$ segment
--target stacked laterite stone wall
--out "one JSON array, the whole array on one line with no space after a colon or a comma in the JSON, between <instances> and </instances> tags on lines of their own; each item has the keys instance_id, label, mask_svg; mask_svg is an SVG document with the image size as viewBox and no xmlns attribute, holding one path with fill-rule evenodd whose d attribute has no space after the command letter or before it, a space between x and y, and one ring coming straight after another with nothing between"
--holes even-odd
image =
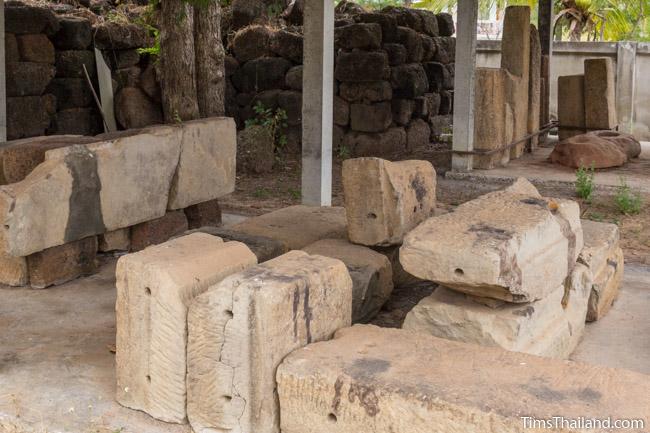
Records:
<instances>
[{"instance_id":1,"label":"stacked laterite stone wall","mask_svg":"<svg viewBox=\"0 0 650 433\"><path fill-rule=\"evenodd\" d=\"M451 122L455 49L454 24L450 15L433 13L423 10L390 7L378 12L366 12L357 8L352 12L337 14L335 34L335 84L333 149L342 148L349 154L357 156L389 155L426 146L433 136L439 135ZM243 128L246 120L255 116L254 108L259 102L266 108L284 110L288 116L286 133L288 149L299 151L301 140L302 75L302 50L303 40L301 27L277 28L265 25L253 24L237 30L230 39L226 68L227 81L226 98L227 114L237 119L239 129Z\"/></svg>"}]
</instances>

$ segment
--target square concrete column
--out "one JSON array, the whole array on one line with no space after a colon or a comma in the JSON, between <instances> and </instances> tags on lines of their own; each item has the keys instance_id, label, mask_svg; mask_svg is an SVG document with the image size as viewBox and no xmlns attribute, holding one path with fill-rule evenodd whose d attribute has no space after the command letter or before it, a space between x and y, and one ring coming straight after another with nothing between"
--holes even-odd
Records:
<instances>
[{"instance_id":1,"label":"square concrete column","mask_svg":"<svg viewBox=\"0 0 650 433\"><path fill-rule=\"evenodd\" d=\"M0 5L0 142L6 141L7 134L6 115L6 79L5 56L5 31L4 8L4 0Z\"/></svg>"},{"instance_id":2,"label":"square concrete column","mask_svg":"<svg viewBox=\"0 0 650 433\"><path fill-rule=\"evenodd\" d=\"M302 131L302 204L329 206L331 202L333 104L334 40L334 2L322 0L306 0L304 12L303 84Z\"/></svg>"},{"instance_id":3,"label":"square concrete column","mask_svg":"<svg viewBox=\"0 0 650 433\"><path fill-rule=\"evenodd\" d=\"M472 151L474 138L474 104L477 24L478 16L478 2L474 0L459 0L457 8L456 52L455 59L454 102L453 129L453 142L452 147L453 151ZM472 167L472 155L453 153L452 158L452 170L457 171L470 171Z\"/></svg>"}]
</instances>

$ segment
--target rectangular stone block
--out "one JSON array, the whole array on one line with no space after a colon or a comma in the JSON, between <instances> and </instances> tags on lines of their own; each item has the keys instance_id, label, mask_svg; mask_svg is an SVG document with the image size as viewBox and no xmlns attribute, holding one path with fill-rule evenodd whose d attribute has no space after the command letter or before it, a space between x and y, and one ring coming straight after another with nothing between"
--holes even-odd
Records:
<instances>
[{"instance_id":1,"label":"rectangular stone block","mask_svg":"<svg viewBox=\"0 0 650 433\"><path fill-rule=\"evenodd\" d=\"M139 252L123 256L118 260L116 272L117 299L116 304L117 326L116 351L117 401L127 407L143 411L156 418L168 422L183 423L186 419L186 377L187 312L192 299L229 275L243 270L255 264L255 257L246 246L238 242L223 242L220 238L200 233L194 233Z\"/></svg>"},{"instance_id":2,"label":"rectangular stone block","mask_svg":"<svg viewBox=\"0 0 650 433\"><path fill-rule=\"evenodd\" d=\"M131 244L131 232L129 227L124 229L120 229L102 234L98 237L99 243L98 248L100 252L123 251L129 251Z\"/></svg>"},{"instance_id":3,"label":"rectangular stone block","mask_svg":"<svg viewBox=\"0 0 650 433\"><path fill-rule=\"evenodd\" d=\"M540 129L541 92L542 86L541 82L542 78L542 61L541 46L538 29L532 23L530 26L530 50L529 73L529 93L528 116L528 133L532 134ZM537 149L539 141L539 136L535 136L530 139L529 143L531 150Z\"/></svg>"},{"instance_id":4,"label":"rectangular stone block","mask_svg":"<svg viewBox=\"0 0 650 433\"><path fill-rule=\"evenodd\" d=\"M222 221L222 213L217 199L213 199L211 200L195 204L184 209L184 212L187 218L189 230L208 226L216 227L221 225Z\"/></svg>"},{"instance_id":5,"label":"rectangular stone block","mask_svg":"<svg viewBox=\"0 0 650 433\"><path fill-rule=\"evenodd\" d=\"M507 84L508 74L504 69L496 68L477 68L475 78L475 87L474 136L474 148L478 151L488 151L500 148L512 142L513 134L512 111L507 101ZM488 169L507 164L510 158L510 150L508 149L481 156L473 155L473 167L479 169Z\"/></svg>"},{"instance_id":6,"label":"rectangular stone block","mask_svg":"<svg viewBox=\"0 0 650 433\"><path fill-rule=\"evenodd\" d=\"M584 246L579 256L578 261L589 268L594 276L598 275L607 265L608 258L613 255L619 246L620 236L619 227L615 224L598 222L590 220L582 219L581 223L583 230Z\"/></svg>"},{"instance_id":7,"label":"rectangular stone block","mask_svg":"<svg viewBox=\"0 0 650 433\"><path fill-rule=\"evenodd\" d=\"M511 74L506 74L506 101L512 111L512 127L513 133L511 142L517 141L528 135L528 106L529 102L528 85L528 77L523 78L515 76ZM524 140L510 147L510 160L519 158L523 153L527 142Z\"/></svg>"},{"instance_id":8,"label":"rectangular stone block","mask_svg":"<svg viewBox=\"0 0 650 433\"><path fill-rule=\"evenodd\" d=\"M435 209L436 199L436 172L429 161L410 161L392 162L378 158L357 158L344 161L342 171L342 178L347 217L348 237L352 242L367 245L392 245L401 243L404 236L412 229L431 215Z\"/></svg>"},{"instance_id":9,"label":"rectangular stone block","mask_svg":"<svg viewBox=\"0 0 650 433\"><path fill-rule=\"evenodd\" d=\"M500 347L507 350L554 358L565 359L573 352L583 333L587 311L587 303L591 291L592 277L588 267L578 264L574 269L566 284L559 286L544 298L527 304L514 304L496 301L492 302L443 287L438 287L433 294L420 301L407 315L402 328L408 330L427 334L446 339L486 346Z\"/></svg>"},{"instance_id":10,"label":"rectangular stone block","mask_svg":"<svg viewBox=\"0 0 650 433\"><path fill-rule=\"evenodd\" d=\"M324 207L296 205L281 209L256 217L250 218L229 228L250 235L267 237L281 242L287 250L300 249L318 240L328 238L345 238L347 234L346 230L345 209L341 207Z\"/></svg>"},{"instance_id":11,"label":"rectangular stone block","mask_svg":"<svg viewBox=\"0 0 650 433\"><path fill-rule=\"evenodd\" d=\"M579 417L601 419L610 415L614 419L643 419L646 427L650 421L650 377L629 370L607 368L582 363L540 358L535 356L455 342L402 330L381 328L367 325L357 325L337 332L333 340L314 344L290 354L280 366L277 374L280 403L282 412L281 425L283 433L405 433L482 432L517 433L527 430L523 417L540 420L556 416L567 420ZM561 425L551 431L571 433L581 429ZM589 431L603 433L607 430L598 428ZM531 431L544 429L531 427Z\"/></svg>"},{"instance_id":12,"label":"rectangular stone block","mask_svg":"<svg viewBox=\"0 0 650 433\"><path fill-rule=\"evenodd\" d=\"M584 82L584 90L585 124L588 129L594 129L598 130L611 129L618 125L617 112L616 114L615 73L612 58L595 58L593 59L585 59L584 64L585 77Z\"/></svg>"},{"instance_id":13,"label":"rectangular stone block","mask_svg":"<svg viewBox=\"0 0 650 433\"><path fill-rule=\"evenodd\" d=\"M606 265L595 276L588 305L587 322L596 321L605 316L618 296L619 290L622 283L624 272L624 256L621 248L616 248L614 252L607 258Z\"/></svg>"},{"instance_id":14,"label":"rectangular stone block","mask_svg":"<svg viewBox=\"0 0 650 433\"><path fill-rule=\"evenodd\" d=\"M29 280L26 257L14 257L0 252L0 284L11 286L23 286L28 284Z\"/></svg>"},{"instance_id":15,"label":"rectangular stone block","mask_svg":"<svg viewBox=\"0 0 650 433\"><path fill-rule=\"evenodd\" d=\"M245 244L257 257L258 263L262 263L284 254L289 251L283 242L263 236L252 235L227 228L221 227L204 226L197 229L190 230L188 233L195 232L207 233L211 235L220 237L224 240L233 241L237 241Z\"/></svg>"},{"instance_id":16,"label":"rectangular stone block","mask_svg":"<svg viewBox=\"0 0 650 433\"><path fill-rule=\"evenodd\" d=\"M407 272L414 275L472 295L504 300L510 302L529 302L543 298L563 283L583 247L583 235L580 223L580 210L576 201L542 198L534 187L527 180L520 178L516 183L505 190L490 193L460 205L453 212L428 219L405 236L400 252L400 261Z\"/></svg>"},{"instance_id":17,"label":"rectangular stone block","mask_svg":"<svg viewBox=\"0 0 650 433\"><path fill-rule=\"evenodd\" d=\"M310 254L328 257L340 260L346 265L353 282L352 295L352 323L367 323L376 315L389 298L393 290L393 279L391 263L386 256L367 247L353 244L343 239L323 239L307 246L302 250Z\"/></svg>"},{"instance_id":18,"label":"rectangular stone block","mask_svg":"<svg viewBox=\"0 0 650 433\"><path fill-rule=\"evenodd\" d=\"M96 256L98 247L96 235L87 238L46 249L30 255L26 258L30 284L32 288L44 288L53 285L58 285L82 276L94 273L97 268Z\"/></svg>"},{"instance_id":19,"label":"rectangular stone block","mask_svg":"<svg viewBox=\"0 0 650 433\"><path fill-rule=\"evenodd\" d=\"M344 264L338 260L317 256L312 256L300 251L291 252L223 280L195 299L190 308L188 320L189 333L187 374L188 386L188 417L194 431L198 433L215 432L231 432L280 433L280 408L278 403L275 377L277 367L289 353L308 344L330 338L336 330L347 326L351 323L352 282Z\"/></svg>"},{"instance_id":20,"label":"rectangular stone block","mask_svg":"<svg viewBox=\"0 0 650 433\"><path fill-rule=\"evenodd\" d=\"M221 197L234 191L235 185L236 131L235 121L231 118L221 117L196 120L182 123L179 127L181 129L180 158L172 182L169 198L168 209L179 209Z\"/></svg>"},{"instance_id":21,"label":"rectangular stone block","mask_svg":"<svg viewBox=\"0 0 650 433\"><path fill-rule=\"evenodd\" d=\"M558 79L558 94L563 96L558 99L559 140L561 141L573 136L582 134L586 132L585 113L585 95L584 91L585 83L585 75L574 75L570 76L560 76Z\"/></svg>"},{"instance_id":22,"label":"rectangular stone block","mask_svg":"<svg viewBox=\"0 0 650 433\"><path fill-rule=\"evenodd\" d=\"M188 224L187 219L183 211L172 211L165 214L163 217L154 219L135 225L131 229L131 250L135 251L139 251L151 245L161 244L173 237L181 234L188 230Z\"/></svg>"}]
</instances>

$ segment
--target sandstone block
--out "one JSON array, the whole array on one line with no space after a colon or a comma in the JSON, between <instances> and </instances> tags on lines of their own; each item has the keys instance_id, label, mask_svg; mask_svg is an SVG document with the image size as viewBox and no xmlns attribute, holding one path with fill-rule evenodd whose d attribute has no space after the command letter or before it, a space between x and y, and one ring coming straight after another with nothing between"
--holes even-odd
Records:
<instances>
[{"instance_id":1,"label":"sandstone block","mask_svg":"<svg viewBox=\"0 0 650 433\"><path fill-rule=\"evenodd\" d=\"M233 118L211 118L185 122L180 125L182 136L180 148L180 157L173 180L169 196L169 209L179 209L221 197L234 191L236 164L236 127Z\"/></svg>"},{"instance_id":2,"label":"sandstone block","mask_svg":"<svg viewBox=\"0 0 650 433\"><path fill-rule=\"evenodd\" d=\"M431 163L424 161L410 161L392 162L376 158L357 158L344 161L342 178L348 227L348 237L352 242L367 245L392 245L401 243L404 236L421 222L431 216L436 204L436 173Z\"/></svg>"},{"instance_id":3,"label":"sandstone block","mask_svg":"<svg viewBox=\"0 0 650 433\"><path fill-rule=\"evenodd\" d=\"M590 131L585 135L594 136L609 141L618 147L626 155L629 160L639 157L642 150L639 142L634 135L612 130L601 130L599 131Z\"/></svg>"},{"instance_id":4,"label":"sandstone block","mask_svg":"<svg viewBox=\"0 0 650 433\"><path fill-rule=\"evenodd\" d=\"M245 172L257 173L257 174L270 172L273 168L275 153L275 147L274 138L269 129L261 125L250 125L237 133L237 145L238 149L236 158L237 170Z\"/></svg>"},{"instance_id":5,"label":"sandstone block","mask_svg":"<svg viewBox=\"0 0 650 433\"><path fill-rule=\"evenodd\" d=\"M85 78L85 76L83 68L85 67L91 77L96 76L96 66L94 52L89 50L57 50L55 58L56 72L56 77Z\"/></svg>"},{"instance_id":6,"label":"sandstone block","mask_svg":"<svg viewBox=\"0 0 650 433\"><path fill-rule=\"evenodd\" d=\"M392 113L391 104L386 102L371 104L360 104L356 103L350 105L350 125L353 130L363 132L380 132L388 129L392 122Z\"/></svg>"},{"instance_id":7,"label":"sandstone block","mask_svg":"<svg viewBox=\"0 0 650 433\"><path fill-rule=\"evenodd\" d=\"M57 49L64 50L85 50L91 45L93 36L90 21L83 18L72 16L63 16L59 18L60 28L53 39Z\"/></svg>"},{"instance_id":8,"label":"sandstone block","mask_svg":"<svg viewBox=\"0 0 650 433\"><path fill-rule=\"evenodd\" d=\"M284 29L281 29L274 32L270 41L270 49L276 54L295 63L302 63L303 55L303 38L302 34Z\"/></svg>"},{"instance_id":9,"label":"sandstone block","mask_svg":"<svg viewBox=\"0 0 650 433\"><path fill-rule=\"evenodd\" d=\"M335 44L339 47L345 49L351 49L373 50L381 48L382 38L382 30L380 24L376 23L357 23L335 28Z\"/></svg>"},{"instance_id":10,"label":"sandstone block","mask_svg":"<svg viewBox=\"0 0 650 433\"><path fill-rule=\"evenodd\" d=\"M362 13L355 16L355 21L363 23L378 23L381 27L382 42L387 43L394 42L397 37L397 21L395 17L391 15L375 12L370 12L366 13Z\"/></svg>"},{"instance_id":11,"label":"sandstone block","mask_svg":"<svg viewBox=\"0 0 650 433\"><path fill-rule=\"evenodd\" d=\"M628 158L624 150L611 141L592 134L582 134L572 136L558 143L554 148L549 157L549 161L566 166L575 168L586 167L592 167L597 169L621 166L627 162Z\"/></svg>"},{"instance_id":12,"label":"sandstone block","mask_svg":"<svg viewBox=\"0 0 650 433\"><path fill-rule=\"evenodd\" d=\"M424 69L428 79L430 91L439 92L444 89L447 88L450 80L450 72L448 68L444 64L437 62L428 62L423 64ZM453 88L453 84L451 87Z\"/></svg>"},{"instance_id":13,"label":"sandstone block","mask_svg":"<svg viewBox=\"0 0 650 433\"><path fill-rule=\"evenodd\" d=\"M527 304L513 304L502 302L493 303L442 287L437 288L435 292L418 303L407 315L402 328L411 331L429 334L441 338L486 346L500 347L507 350L554 358L565 359L572 353L579 341L585 326L585 320L592 279L591 273L586 266L579 264L574 269L567 285L560 285L544 298Z\"/></svg>"},{"instance_id":14,"label":"sandstone block","mask_svg":"<svg viewBox=\"0 0 650 433\"><path fill-rule=\"evenodd\" d=\"M580 211L577 203L567 200L542 198L533 186L525 179L519 179L514 185L505 190L493 192L458 206L454 212L430 218L406 235L400 251L400 261L406 271L420 278L437 282L447 287L473 295L520 303L541 299L562 284L572 268L583 246L583 235L579 217Z\"/></svg>"},{"instance_id":15,"label":"sandstone block","mask_svg":"<svg viewBox=\"0 0 650 433\"><path fill-rule=\"evenodd\" d=\"M529 88L528 92L529 96L528 113L528 134L536 132L540 127L541 91L541 45L538 30L532 23L530 29L530 50L529 73ZM536 149L539 141L539 136L535 136L529 140L531 149Z\"/></svg>"},{"instance_id":16,"label":"sandstone block","mask_svg":"<svg viewBox=\"0 0 650 433\"><path fill-rule=\"evenodd\" d=\"M121 251L130 251L131 243L130 228L125 228L104 233L98 237L98 250L102 252Z\"/></svg>"},{"instance_id":17,"label":"sandstone block","mask_svg":"<svg viewBox=\"0 0 650 433\"><path fill-rule=\"evenodd\" d=\"M97 268L96 254L98 248L96 236L92 236L84 239L49 248L26 257L29 276L29 282L32 288L44 288L53 285L58 285L82 276L92 274Z\"/></svg>"},{"instance_id":18,"label":"sandstone block","mask_svg":"<svg viewBox=\"0 0 650 433\"><path fill-rule=\"evenodd\" d=\"M17 39L15 35L11 33L5 33L5 63L14 63L20 61L20 54L18 48Z\"/></svg>"},{"instance_id":19,"label":"sandstone block","mask_svg":"<svg viewBox=\"0 0 650 433\"><path fill-rule=\"evenodd\" d=\"M423 282L424 281L410 274L404 270L399 260L399 251L400 245L393 245L395 246L381 247L373 246L372 249L377 252L385 256L391 264L393 281L394 288L402 287Z\"/></svg>"},{"instance_id":20,"label":"sandstone block","mask_svg":"<svg viewBox=\"0 0 650 433\"><path fill-rule=\"evenodd\" d=\"M432 60L446 65L455 62L455 51L456 37L447 37L441 36L439 37L434 37L433 39L436 45L436 52Z\"/></svg>"},{"instance_id":21,"label":"sandstone block","mask_svg":"<svg viewBox=\"0 0 650 433\"><path fill-rule=\"evenodd\" d=\"M340 81L360 82L373 81L382 81L388 79L391 75L391 71L388 62L388 57L386 53L377 51L369 52L361 51L355 52L340 52L336 59L335 74L335 78Z\"/></svg>"},{"instance_id":22,"label":"sandstone block","mask_svg":"<svg viewBox=\"0 0 650 433\"><path fill-rule=\"evenodd\" d=\"M235 72L231 79L236 88L241 92L260 92L265 90L278 89L282 88L284 83L286 73L291 66L291 61L280 57L261 57L256 59L246 62Z\"/></svg>"},{"instance_id":23,"label":"sandstone block","mask_svg":"<svg viewBox=\"0 0 650 433\"><path fill-rule=\"evenodd\" d=\"M115 113L116 119L121 126L126 129L142 128L163 123L163 115L161 106L153 102L140 88L134 87L124 87L115 95Z\"/></svg>"},{"instance_id":24,"label":"sandstone block","mask_svg":"<svg viewBox=\"0 0 650 433\"><path fill-rule=\"evenodd\" d=\"M47 133L60 134L89 135L94 135L104 131L99 115L94 107L86 108L73 108L57 111L53 118L51 127Z\"/></svg>"},{"instance_id":25,"label":"sandstone block","mask_svg":"<svg viewBox=\"0 0 650 433\"><path fill-rule=\"evenodd\" d=\"M29 34L27 35L20 35L16 36L18 47L22 61L27 62L54 64L55 60L55 51L53 45L45 34Z\"/></svg>"},{"instance_id":26,"label":"sandstone block","mask_svg":"<svg viewBox=\"0 0 650 433\"><path fill-rule=\"evenodd\" d=\"M26 258L24 257L15 257L2 253L0 256L0 284L11 286L23 286L27 285L29 281L29 277Z\"/></svg>"},{"instance_id":27,"label":"sandstone block","mask_svg":"<svg viewBox=\"0 0 650 433\"><path fill-rule=\"evenodd\" d=\"M386 256L371 249L363 246L353 244L343 239L323 239L307 246L302 250L312 255L318 255L341 260L346 266L352 279L352 323L367 323L376 315L391 295L393 288L393 280L391 264Z\"/></svg>"},{"instance_id":28,"label":"sandstone block","mask_svg":"<svg viewBox=\"0 0 650 433\"><path fill-rule=\"evenodd\" d=\"M57 107L59 110L73 108L88 107L92 105L94 101L92 93L85 78L54 78L50 83L46 90L57 98Z\"/></svg>"},{"instance_id":29,"label":"sandstone block","mask_svg":"<svg viewBox=\"0 0 650 433\"><path fill-rule=\"evenodd\" d=\"M208 201L196 204L188 207L183 210L187 218L189 229L195 229L206 226L219 226L222 222L222 213L217 199L213 199Z\"/></svg>"},{"instance_id":30,"label":"sandstone block","mask_svg":"<svg viewBox=\"0 0 650 433\"><path fill-rule=\"evenodd\" d=\"M254 253L257 258L258 263L262 263L289 252L286 246L283 242L263 236L251 235L227 228L221 227L205 226L186 232L189 233L198 232L205 233L222 238L223 240L240 242L244 244Z\"/></svg>"},{"instance_id":31,"label":"sandstone block","mask_svg":"<svg viewBox=\"0 0 650 433\"><path fill-rule=\"evenodd\" d=\"M581 224L583 229L584 246L579 255L578 261L588 267L596 278L604 270L607 265L608 258L613 255L619 246L620 236L619 227L615 224L598 222L589 220L581 220Z\"/></svg>"},{"instance_id":32,"label":"sandstone block","mask_svg":"<svg viewBox=\"0 0 650 433\"><path fill-rule=\"evenodd\" d=\"M408 54L406 49L403 45L395 43L390 43L388 44L384 44L382 48L387 53L390 66L397 66L406 63Z\"/></svg>"},{"instance_id":33,"label":"sandstone block","mask_svg":"<svg viewBox=\"0 0 650 433\"><path fill-rule=\"evenodd\" d=\"M242 63L259 57L268 56L270 53L269 45L272 32L269 27L261 25L252 25L239 30L233 35L231 44L232 50L237 60Z\"/></svg>"},{"instance_id":34,"label":"sandstone block","mask_svg":"<svg viewBox=\"0 0 650 433\"><path fill-rule=\"evenodd\" d=\"M440 13L436 15L438 23L438 27L440 36L452 36L455 32L455 26L452 15L448 13Z\"/></svg>"},{"instance_id":35,"label":"sandstone block","mask_svg":"<svg viewBox=\"0 0 650 433\"><path fill-rule=\"evenodd\" d=\"M155 42L149 31L144 26L133 23L125 24L107 20L94 27L94 37L95 47L104 50L114 50L140 48L153 46Z\"/></svg>"},{"instance_id":36,"label":"sandstone block","mask_svg":"<svg viewBox=\"0 0 650 433\"><path fill-rule=\"evenodd\" d=\"M9 33L20 34L35 34L44 33L48 35L53 35L58 31L59 27L58 19L54 13L50 8L24 4L20 2L11 2L6 5L5 12L5 31Z\"/></svg>"},{"instance_id":37,"label":"sandstone block","mask_svg":"<svg viewBox=\"0 0 650 433\"><path fill-rule=\"evenodd\" d=\"M151 245L155 245L163 243L171 238L188 230L188 224L187 219L183 211L172 211L167 213L162 217L143 222L135 225L131 227L131 249L134 251L139 251Z\"/></svg>"},{"instance_id":38,"label":"sandstone block","mask_svg":"<svg viewBox=\"0 0 650 433\"><path fill-rule=\"evenodd\" d=\"M295 90L301 91L303 83L303 65L299 65L293 67L288 70L285 76L285 83L288 88Z\"/></svg>"},{"instance_id":39,"label":"sandstone block","mask_svg":"<svg viewBox=\"0 0 650 433\"><path fill-rule=\"evenodd\" d=\"M44 96L28 96L24 97L7 97L7 139L12 140L26 137L43 136L50 125L51 121L47 106L44 104L48 99Z\"/></svg>"},{"instance_id":40,"label":"sandstone block","mask_svg":"<svg viewBox=\"0 0 650 433\"><path fill-rule=\"evenodd\" d=\"M397 124L405 126L409 124L414 112L415 106L414 100L412 99L395 98L391 102L392 109L393 119Z\"/></svg>"},{"instance_id":41,"label":"sandstone block","mask_svg":"<svg viewBox=\"0 0 650 433\"><path fill-rule=\"evenodd\" d=\"M341 126L347 126L350 121L350 105L342 97L334 96L333 108L334 124Z\"/></svg>"},{"instance_id":42,"label":"sandstone block","mask_svg":"<svg viewBox=\"0 0 650 433\"><path fill-rule=\"evenodd\" d=\"M618 419L645 417L646 426L649 416L646 409L650 404L650 382L646 375L620 369L613 369L581 363L539 358L535 356L466 344L396 329L389 329L366 325L356 325L337 332L333 340L314 344L290 354L279 367L277 375L280 404L282 412L281 425L283 433L340 433L373 431L379 433L500 432L514 433L524 431L522 415L541 420L555 415L570 420L578 414L587 418L600 418L604 412ZM565 433L576 431L570 427L560 427L555 431Z\"/></svg>"},{"instance_id":43,"label":"sandstone block","mask_svg":"<svg viewBox=\"0 0 650 433\"><path fill-rule=\"evenodd\" d=\"M584 87L585 126L589 129L611 129L618 125L618 120L616 111L615 78L615 73L612 58L596 58L594 59L585 59L584 64L585 75Z\"/></svg>"},{"instance_id":44,"label":"sandstone block","mask_svg":"<svg viewBox=\"0 0 650 433\"><path fill-rule=\"evenodd\" d=\"M617 298L622 281L624 272L624 257L621 248L616 248L614 252L610 254L607 259L606 266L599 271L595 276L588 305L587 321L597 321L606 315L609 311L613 303Z\"/></svg>"},{"instance_id":45,"label":"sandstone block","mask_svg":"<svg viewBox=\"0 0 650 433\"><path fill-rule=\"evenodd\" d=\"M308 344L330 338L336 330L348 326L351 320L351 296L352 282L343 263L334 259L294 251L227 278L196 298L190 307L188 318L188 356L187 363L188 417L194 431L200 433L214 431L235 432L280 433L280 409L277 395L275 375L277 367L289 353Z\"/></svg>"},{"instance_id":46,"label":"sandstone block","mask_svg":"<svg viewBox=\"0 0 650 433\"><path fill-rule=\"evenodd\" d=\"M476 150L487 151L492 151L511 143L513 138L512 111L507 101L507 72L500 68L477 68L475 79L475 105L474 146ZM510 149L494 152L490 154L473 156L473 167L480 169L490 169L500 165L507 164L510 158Z\"/></svg>"},{"instance_id":47,"label":"sandstone block","mask_svg":"<svg viewBox=\"0 0 650 433\"><path fill-rule=\"evenodd\" d=\"M259 216L250 218L229 228L233 230L256 236L262 236L282 242L288 250L299 249L319 240L327 238L346 238L346 230L345 210L341 207L323 207L300 205L296 205L281 209Z\"/></svg>"},{"instance_id":48,"label":"sandstone block","mask_svg":"<svg viewBox=\"0 0 650 433\"><path fill-rule=\"evenodd\" d=\"M407 54L407 62L410 63L417 64L422 62L424 53L424 49L420 35L418 32L408 27L398 26L397 31L397 41L401 44L405 46Z\"/></svg>"},{"instance_id":49,"label":"sandstone block","mask_svg":"<svg viewBox=\"0 0 650 433\"><path fill-rule=\"evenodd\" d=\"M512 111L512 119L513 141L518 140L527 135L528 127L528 75L524 78L514 76L510 74L506 74L506 100ZM525 141L522 141L510 148L510 160L519 158L523 154L525 147Z\"/></svg>"},{"instance_id":50,"label":"sandstone block","mask_svg":"<svg viewBox=\"0 0 650 433\"><path fill-rule=\"evenodd\" d=\"M278 93L278 107L285 111L287 116L286 123L290 126L300 126L302 123L302 91L283 90Z\"/></svg>"},{"instance_id":51,"label":"sandstone block","mask_svg":"<svg viewBox=\"0 0 650 433\"><path fill-rule=\"evenodd\" d=\"M558 100L559 139L562 141L573 136L582 134L586 131L585 114L585 96L584 92L585 80L585 75L574 75L570 76L562 76L558 77L558 94L564 96Z\"/></svg>"},{"instance_id":52,"label":"sandstone block","mask_svg":"<svg viewBox=\"0 0 650 433\"><path fill-rule=\"evenodd\" d=\"M186 377L187 311L192 299L229 275L243 270L255 264L255 257L245 245L237 242L223 242L220 238L200 233L194 233L139 252L121 257L118 261L116 272L117 299L116 303L117 325L116 350L117 402L127 407L144 411L155 418L170 422L183 423L186 418Z\"/></svg>"},{"instance_id":53,"label":"sandstone block","mask_svg":"<svg viewBox=\"0 0 650 433\"><path fill-rule=\"evenodd\" d=\"M423 48L423 52L422 61L425 62L429 62L434 58L437 51L437 45L432 37L421 34L420 36L422 43Z\"/></svg>"},{"instance_id":54,"label":"sandstone block","mask_svg":"<svg viewBox=\"0 0 650 433\"><path fill-rule=\"evenodd\" d=\"M412 151L426 149L430 142L430 138L431 132L428 123L421 119L414 119L409 125L407 129L407 148Z\"/></svg>"},{"instance_id":55,"label":"sandstone block","mask_svg":"<svg viewBox=\"0 0 650 433\"><path fill-rule=\"evenodd\" d=\"M429 36L438 36L439 34L438 20L435 14L429 10L423 9L413 9L420 17L422 21L422 32Z\"/></svg>"}]
</instances>

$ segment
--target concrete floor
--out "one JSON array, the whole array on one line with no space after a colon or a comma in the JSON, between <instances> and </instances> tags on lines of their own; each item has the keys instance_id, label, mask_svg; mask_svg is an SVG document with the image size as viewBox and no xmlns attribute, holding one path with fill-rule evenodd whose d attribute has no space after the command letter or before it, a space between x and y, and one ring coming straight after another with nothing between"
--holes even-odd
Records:
<instances>
[{"instance_id":1,"label":"concrete floor","mask_svg":"<svg viewBox=\"0 0 650 433\"><path fill-rule=\"evenodd\" d=\"M575 169L548 162L548 157L552 151L552 147L543 147L530 154L526 153L520 158L512 161L503 167L499 167L489 170L474 170L469 173L460 173L446 172L446 178L456 180L464 180L482 184L495 183L507 183L514 178L525 177L541 189L548 188L568 188L568 191L573 191L576 178ZM620 184L620 179L624 178L629 186L646 194L650 194L650 183L648 179L650 172L650 142L642 142L642 152L639 158L629 162L622 167L601 170L597 170L594 179L597 188L605 192L614 192Z\"/></svg>"},{"instance_id":2,"label":"concrete floor","mask_svg":"<svg viewBox=\"0 0 650 433\"><path fill-rule=\"evenodd\" d=\"M108 433L190 433L189 427L160 423L143 413L121 407L114 400L115 377L114 370L115 317L114 258L106 259L99 274L45 290L0 288L0 416L0 433L37 432ZM619 299L608 316L600 322L588 326L584 340L574 355L574 359L613 367L626 368L650 374L650 267L627 265L624 285ZM31 425L33 430L8 427L8 425Z\"/></svg>"}]
</instances>

